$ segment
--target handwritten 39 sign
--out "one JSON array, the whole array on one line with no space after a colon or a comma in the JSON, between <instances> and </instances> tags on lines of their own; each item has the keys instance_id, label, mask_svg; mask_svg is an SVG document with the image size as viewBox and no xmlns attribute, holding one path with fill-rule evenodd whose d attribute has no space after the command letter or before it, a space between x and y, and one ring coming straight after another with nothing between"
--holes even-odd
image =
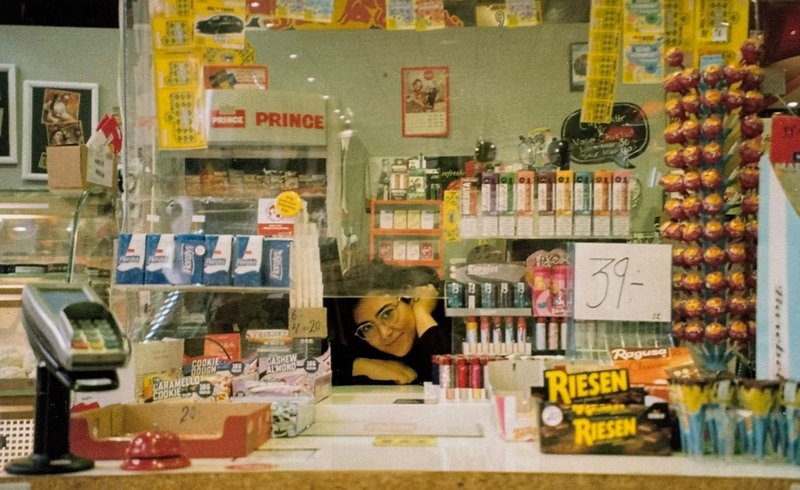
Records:
<instances>
[{"instance_id":1,"label":"handwritten 39 sign","mask_svg":"<svg viewBox=\"0 0 800 490\"><path fill-rule=\"evenodd\" d=\"M671 321L671 270L672 254L670 245L652 244L592 243L576 243L575 247L574 316L575 320L590 320L664 322Z\"/></svg>"}]
</instances>

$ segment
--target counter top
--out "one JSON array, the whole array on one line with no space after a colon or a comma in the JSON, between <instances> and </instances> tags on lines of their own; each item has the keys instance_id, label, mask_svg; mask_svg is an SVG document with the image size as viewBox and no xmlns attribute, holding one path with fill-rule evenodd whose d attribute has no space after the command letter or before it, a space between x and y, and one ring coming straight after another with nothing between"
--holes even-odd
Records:
<instances>
[{"instance_id":1,"label":"counter top","mask_svg":"<svg viewBox=\"0 0 800 490\"><path fill-rule=\"evenodd\" d=\"M501 439L494 424L493 407L489 402L462 404L453 403L425 404L409 403L422 398L421 390L414 387L370 388L336 388L330 397L318 404L315 424L300 437L272 439L246 457L234 459L195 459L189 468L156 473L123 471L119 469L120 461L97 461L94 469L69 475L24 477L0 473L0 489L66 489L147 488L151 490L188 487L217 488L232 484L238 489L286 486L285 488L498 488L568 488L573 489L614 487L618 489L652 487L669 488L702 486L705 490L760 487L800 490L800 467L769 458L763 462L739 456L727 460L713 457L691 458L678 454L668 457L630 456L572 456L541 454L537 442L507 442ZM15 482L29 482L31 486L4 486Z\"/></svg>"}]
</instances>

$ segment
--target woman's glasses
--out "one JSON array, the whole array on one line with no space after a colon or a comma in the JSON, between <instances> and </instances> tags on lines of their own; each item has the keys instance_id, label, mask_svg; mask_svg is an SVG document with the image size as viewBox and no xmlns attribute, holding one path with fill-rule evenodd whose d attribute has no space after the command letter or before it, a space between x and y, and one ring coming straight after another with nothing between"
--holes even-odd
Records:
<instances>
[{"instance_id":1,"label":"woman's glasses","mask_svg":"<svg viewBox=\"0 0 800 490\"><path fill-rule=\"evenodd\" d=\"M366 341L372 340L379 335L378 324L391 328L397 324L399 313L398 308L402 298L398 298L394 303L390 303L385 305L379 309L373 322L368 321L361 323L357 328L355 332L356 337Z\"/></svg>"}]
</instances>

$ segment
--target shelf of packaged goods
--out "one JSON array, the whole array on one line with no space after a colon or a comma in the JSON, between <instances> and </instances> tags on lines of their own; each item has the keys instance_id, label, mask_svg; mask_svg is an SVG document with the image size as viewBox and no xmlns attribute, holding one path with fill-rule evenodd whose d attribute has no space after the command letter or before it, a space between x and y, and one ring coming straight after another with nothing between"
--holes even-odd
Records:
<instances>
[{"instance_id":1,"label":"shelf of packaged goods","mask_svg":"<svg viewBox=\"0 0 800 490\"><path fill-rule=\"evenodd\" d=\"M374 207L387 206L395 206L399 205L406 206L426 206L439 208L441 202L437 200L373 200Z\"/></svg>"},{"instance_id":2,"label":"shelf of packaged goods","mask_svg":"<svg viewBox=\"0 0 800 490\"><path fill-rule=\"evenodd\" d=\"M136 284L116 284L112 286L112 290L123 292L137 292L141 291L158 292L171 292L176 291L180 292L203 293L229 293L288 294L291 288L265 287L218 286L200 285L164 285L146 284L142 285Z\"/></svg>"},{"instance_id":3,"label":"shelf of packaged goods","mask_svg":"<svg viewBox=\"0 0 800 490\"><path fill-rule=\"evenodd\" d=\"M376 228L372 230L375 236L430 236L438 238L441 234L440 230L434 229L394 229Z\"/></svg>"},{"instance_id":4,"label":"shelf of packaged goods","mask_svg":"<svg viewBox=\"0 0 800 490\"><path fill-rule=\"evenodd\" d=\"M387 263L393 265L405 267L420 266L430 267L440 269L443 263L439 260L392 260L383 260Z\"/></svg>"}]
</instances>

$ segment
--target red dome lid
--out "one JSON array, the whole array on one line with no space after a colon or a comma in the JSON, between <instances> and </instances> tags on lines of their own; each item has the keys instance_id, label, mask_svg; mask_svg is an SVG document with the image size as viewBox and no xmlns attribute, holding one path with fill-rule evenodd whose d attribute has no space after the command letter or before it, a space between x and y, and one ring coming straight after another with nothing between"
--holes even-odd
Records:
<instances>
[{"instance_id":1,"label":"red dome lid","mask_svg":"<svg viewBox=\"0 0 800 490\"><path fill-rule=\"evenodd\" d=\"M160 431L155 427L150 430L136 435L126 450L126 458L121 465L121 469L132 470L153 470L182 468L190 465L190 461L183 453L183 446L180 439L175 433L167 431Z\"/></svg>"}]
</instances>

